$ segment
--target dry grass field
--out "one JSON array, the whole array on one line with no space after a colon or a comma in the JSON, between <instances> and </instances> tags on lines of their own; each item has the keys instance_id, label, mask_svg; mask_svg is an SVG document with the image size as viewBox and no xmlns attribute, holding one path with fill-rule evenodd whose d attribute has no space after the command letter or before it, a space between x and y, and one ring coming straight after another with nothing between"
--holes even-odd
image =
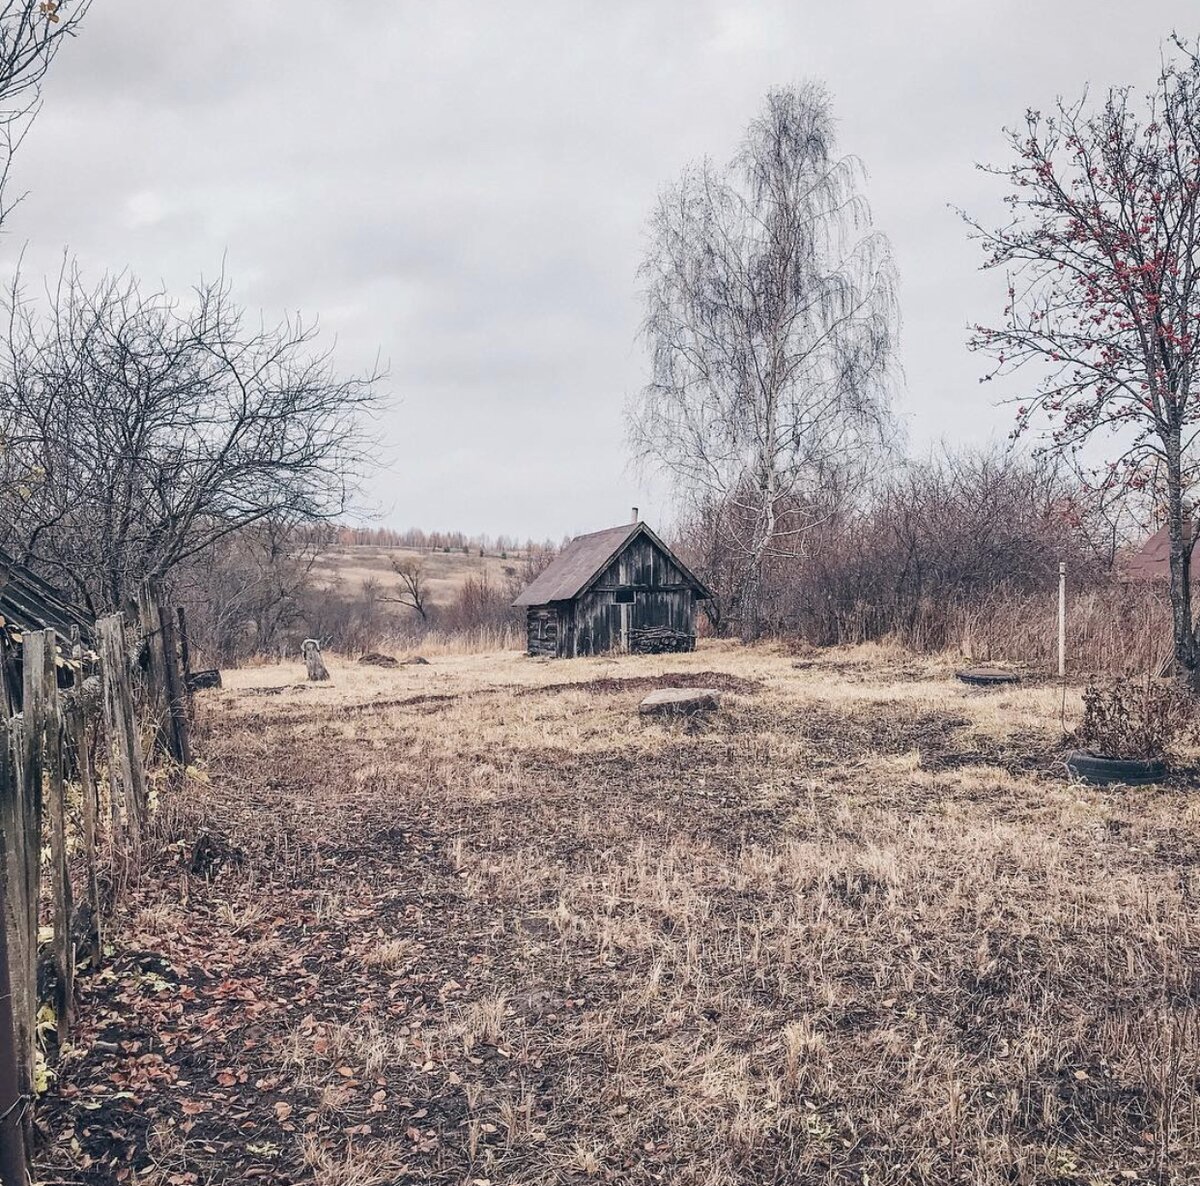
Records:
<instances>
[{"instance_id":1,"label":"dry grass field","mask_svg":"<svg viewBox=\"0 0 1200 1186\"><path fill-rule=\"evenodd\" d=\"M962 1185L1200 1182L1200 808L1187 770L1170 787L1100 790L1070 784L1057 760L1063 693L1044 683L987 693L957 685L948 662L870 648L793 657L780 650L705 644L695 655L537 662L513 654L443 655L427 665L386 671L333 662L330 686L304 686L298 666L236 671L202 702L206 772L161 801L162 858L132 887L110 970L86 983L78 1038L41 1113L49 1133L40 1176L46 1182L440 1184L535 1186L563 1183ZM707 720L652 722L635 713L645 689L670 681L722 687L723 707Z\"/></svg>"},{"instance_id":2,"label":"dry grass field","mask_svg":"<svg viewBox=\"0 0 1200 1186\"><path fill-rule=\"evenodd\" d=\"M493 586L504 587L510 572L519 571L522 561L518 558L504 558L491 554L480 557L477 550L465 555L461 550L449 552L395 548L370 545L347 545L322 552L314 561L314 577L320 583L341 582L345 594L352 596L360 592L365 582L375 580L388 590L398 582L392 566L392 560L420 563L431 606L444 607L452 603L468 579L486 577Z\"/></svg>"}]
</instances>

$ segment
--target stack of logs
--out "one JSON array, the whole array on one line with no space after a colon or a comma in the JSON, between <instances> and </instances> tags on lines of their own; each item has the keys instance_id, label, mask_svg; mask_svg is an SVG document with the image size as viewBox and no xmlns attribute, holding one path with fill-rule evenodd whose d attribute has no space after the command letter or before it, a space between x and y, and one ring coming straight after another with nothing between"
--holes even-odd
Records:
<instances>
[{"instance_id":1,"label":"stack of logs","mask_svg":"<svg viewBox=\"0 0 1200 1186\"><path fill-rule=\"evenodd\" d=\"M630 653L649 654L673 652L689 652L695 649L695 636L689 633L675 630L668 627L645 627L637 629L630 629L628 633L628 649Z\"/></svg>"}]
</instances>

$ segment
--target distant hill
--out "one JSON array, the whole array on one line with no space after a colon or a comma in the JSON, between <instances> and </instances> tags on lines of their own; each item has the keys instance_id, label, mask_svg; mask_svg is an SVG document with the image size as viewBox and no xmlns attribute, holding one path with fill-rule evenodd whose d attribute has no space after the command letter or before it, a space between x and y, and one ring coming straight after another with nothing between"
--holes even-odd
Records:
<instances>
[{"instance_id":1,"label":"distant hill","mask_svg":"<svg viewBox=\"0 0 1200 1186\"><path fill-rule=\"evenodd\" d=\"M486 575L493 588L502 589L520 573L525 560L525 553L488 553L480 557L479 547L446 551L374 544L335 544L317 556L313 571L314 578L321 584L340 582L347 597L356 597L365 583L375 580L388 592L399 581L392 567L393 559L417 561L421 564L423 578L427 585L430 605L441 607L450 606L468 578Z\"/></svg>"}]
</instances>

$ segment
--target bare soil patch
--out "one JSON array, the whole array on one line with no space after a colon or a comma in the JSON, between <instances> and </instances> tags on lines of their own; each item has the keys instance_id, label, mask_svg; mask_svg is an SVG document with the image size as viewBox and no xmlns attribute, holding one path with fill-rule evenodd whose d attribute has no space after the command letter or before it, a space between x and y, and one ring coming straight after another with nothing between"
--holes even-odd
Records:
<instances>
[{"instance_id":1,"label":"bare soil patch","mask_svg":"<svg viewBox=\"0 0 1200 1186\"><path fill-rule=\"evenodd\" d=\"M763 682L722 671L702 671L698 672L666 672L658 675L636 676L608 676L573 682L559 682L520 688L518 695L556 694L566 691L578 691L598 695L654 691L661 688L706 688L742 694L751 694L761 690Z\"/></svg>"}]
</instances>

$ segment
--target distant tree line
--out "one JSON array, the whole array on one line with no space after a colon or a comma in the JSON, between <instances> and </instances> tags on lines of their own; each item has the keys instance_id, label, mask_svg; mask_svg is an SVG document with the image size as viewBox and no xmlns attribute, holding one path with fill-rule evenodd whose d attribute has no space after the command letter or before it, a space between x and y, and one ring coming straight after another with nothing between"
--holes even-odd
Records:
<instances>
[{"instance_id":1,"label":"distant tree line","mask_svg":"<svg viewBox=\"0 0 1200 1186\"><path fill-rule=\"evenodd\" d=\"M339 546L368 546L386 549L404 549L416 551L447 551L501 556L506 554L528 555L540 548L553 547L553 542L548 540L536 541L529 537L522 541L518 537L505 535L469 534L459 531L424 530L419 528L398 529L372 526L343 526L337 528L334 542Z\"/></svg>"}]
</instances>

